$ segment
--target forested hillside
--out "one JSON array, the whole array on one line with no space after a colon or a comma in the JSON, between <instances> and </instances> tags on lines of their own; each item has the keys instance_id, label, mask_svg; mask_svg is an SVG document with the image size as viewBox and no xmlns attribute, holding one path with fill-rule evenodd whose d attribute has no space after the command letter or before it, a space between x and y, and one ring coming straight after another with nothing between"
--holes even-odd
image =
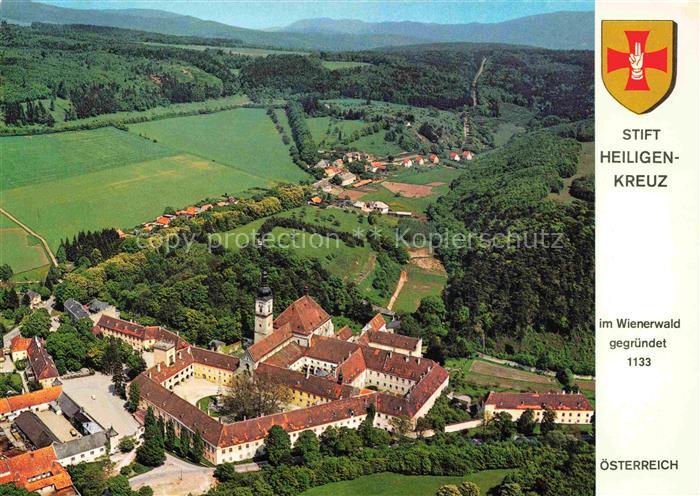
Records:
<instances>
[{"instance_id":1,"label":"forested hillside","mask_svg":"<svg viewBox=\"0 0 700 496\"><path fill-rule=\"evenodd\" d=\"M419 107L459 111L481 105L497 113L499 104L505 102L524 107L541 117L552 115L567 120L585 119L592 116L592 53L580 51L555 51L500 45L459 44L425 45L402 49L304 55L269 55L265 57L244 56L221 49L191 50L182 45L197 40L90 26L35 25L30 28L3 24L0 35L4 49L0 55L0 74L4 82L0 97L6 125L51 125L57 120L73 120L112 112L142 110L173 103L194 102L242 93L258 101L301 94L312 94L319 98L345 97L376 100ZM331 70L322 63L327 60L363 62L358 66L341 70ZM223 48L227 41L213 40Z\"/></svg>"},{"instance_id":2,"label":"forested hillside","mask_svg":"<svg viewBox=\"0 0 700 496\"><path fill-rule=\"evenodd\" d=\"M448 240L437 248L450 276L444 299L450 328L449 341L457 344L461 354L470 349L480 349L484 343L487 348L513 356L526 363L547 367L560 366L590 374L593 369L594 265L594 216L593 203L578 201L566 205L548 200L547 195L562 189L562 178L569 177L575 172L581 145L572 139L559 137L547 131L538 131L515 137L505 146L482 156L476 164L452 183L450 192L439 200L429 213L437 231L445 234ZM449 240L460 233L469 241L458 246Z\"/></svg>"}]
</instances>

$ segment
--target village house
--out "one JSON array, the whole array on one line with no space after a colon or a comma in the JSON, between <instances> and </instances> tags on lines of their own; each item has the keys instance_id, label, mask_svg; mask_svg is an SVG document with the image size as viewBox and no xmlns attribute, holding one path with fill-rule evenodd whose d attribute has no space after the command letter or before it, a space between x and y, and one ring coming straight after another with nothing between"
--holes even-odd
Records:
<instances>
[{"instance_id":1,"label":"village house","mask_svg":"<svg viewBox=\"0 0 700 496\"><path fill-rule=\"evenodd\" d=\"M323 201L321 197L317 196L315 196L311 198L310 199L308 203L309 204L315 206L321 205Z\"/></svg>"},{"instance_id":2,"label":"village house","mask_svg":"<svg viewBox=\"0 0 700 496\"><path fill-rule=\"evenodd\" d=\"M318 161L314 166L315 169L325 169L331 165L330 161L326 159L322 159Z\"/></svg>"},{"instance_id":3,"label":"village house","mask_svg":"<svg viewBox=\"0 0 700 496\"><path fill-rule=\"evenodd\" d=\"M336 167L340 168L344 168L344 162L342 158L341 158L334 160L333 165Z\"/></svg>"},{"instance_id":4,"label":"village house","mask_svg":"<svg viewBox=\"0 0 700 496\"><path fill-rule=\"evenodd\" d=\"M78 321L83 318L89 318L90 315L84 306L79 302L72 298L68 298L64 303L64 309L71 319L72 322L74 323Z\"/></svg>"},{"instance_id":5,"label":"village house","mask_svg":"<svg viewBox=\"0 0 700 496\"><path fill-rule=\"evenodd\" d=\"M73 485L69 472L59 463L53 448L49 446L41 449L24 453L5 459L0 459L0 484L14 483L18 488L22 488L32 493L38 493L44 496L58 495L63 496L77 496L78 492Z\"/></svg>"},{"instance_id":6,"label":"village house","mask_svg":"<svg viewBox=\"0 0 700 496\"><path fill-rule=\"evenodd\" d=\"M413 161L409 158L406 158L401 161L402 166L407 168L412 166L413 165Z\"/></svg>"},{"instance_id":7,"label":"village house","mask_svg":"<svg viewBox=\"0 0 700 496\"><path fill-rule=\"evenodd\" d=\"M389 214L389 207L386 203L379 201L370 201L365 203L367 211L374 211L378 212L382 214Z\"/></svg>"},{"instance_id":8,"label":"village house","mask_svg":"<svg viewBox=\"0 0 700 496\"><path fill-rule=\"evenodd\" d=\"M449 155L450 160L456 161L460 161L460 155L456 152L452 151L454 152L450 152Z\"/></svg>"},{"instance_id":9,"label":"village house","mask_svg":"<svg viewBox=\"0 0 700 496\"><path fill-rule=\"evenodd\" d=\"M32 290L28 290L24 295L24 299L25 298L28 305L33 309L37 308L41 303L42 299L40 294Z\"/></svg>"},{"instance_id":10,"label":"village house","mask_svg":"<svg viewBox=\"0 0 700 496\"><path fill-rule=\"evenodd\" d=\"M25 338L18 334L11 339L10 344L11 360L14 362L27 359L27 351L32 341L32 338Z\"/></svg>"},{"instance_id":11,"label":"village house","mask_svg":"<svg viewBox=\"0 0 700 496\"><path fill-rule=\"evenodd\" d=\"M386 164L383 163L378 161L372 161L366 168L368 171L373 173L386 171Z\"/></svg>"},{"instance_id":12,"label":"village house","mask_svg":"<svg viewBox=\"0 0 700 496\"><path fill-rule=\"evenodd\" d=\"M464 150L462 153L462 159L465 160L470 161L473 159L473 155L471 151L467 150Z\"/></svg>"},{"instance_id":13,"label":"village house","mask_svg":"<svg viewBox=\"0 0 700 496\"><path fill-rule=\"evenodd\" d=\"M350 172L344 172L339 175L341 181L340 185L342 186L346 186L351 184L356 181L357 177L356 175Z\"/></svg>"},{"instance_id":14,"label":"village house","mask_svg":"<svg viewBox=\"0 0 700 496\"><path fill-rule=\"evenodd\" d=\"M27 355L28 365L24 372L28 382L35 381L43 387L48 387L53 385L60 384L58 371L52 358L45 348L43 339L38 337L34 337L29 345L27 349Z\"/></svg>"},{"instance_id":15,"label":"village house","mask_svg":"<svg viewBox=\"0 0 700 496\"><path fill-rule=\"evenodd\" d=\"M51 386L39 390L5 398L0 398L0 420L7 421L12 421L23 412L36 412L48 410L51 404L58 399L62 392L61 386Z\"/></svg>"},{"instance_id":16,"label":"village house","mask_svg":"<svg viewBox=\"0 0 700 496\"><path fill-rule=\"evenodd\" d=\"M511 415L513 421L517 420L526 410L533 410L536 422L541 422L546 408L552 410L555 414L555 422L566 424L591 424L594 411L588 400L582 393L525 393L495 392L491 391L484 404L484 418L486 422L499 412L505 412Z\"/></svg>"},{"instance_id":17,"label":"village house","mask_svg":"<svg viewBox=\"0 0 700 496\"><path fill-rule=\"evenodd\" d=\"M417 155L414 160L415 164L419 165L423 165L425 164L425 160L423 156L421 155Z\"/></svg>"},{"instance_id":18,"label":"village house","mask_svg":"<svg viewBox=\"0 0 700 496\"><path fill-rule=\"evenodd\" d=\"M438 156L435 154L430 153L428 160L433 164L439 164L440 161Z\"/></svg>"},{"instance_id":19,"label":"village house","mask_svg":"<svg viewBox=\"0 0 700 496\"><path fill-rule=\"evenodd\" d=\"M335 167L329 167L324 170L324 173L327 178L331 178L338 174L343 172L343 170L339 168Z\"/></svg>"}]
</instances>

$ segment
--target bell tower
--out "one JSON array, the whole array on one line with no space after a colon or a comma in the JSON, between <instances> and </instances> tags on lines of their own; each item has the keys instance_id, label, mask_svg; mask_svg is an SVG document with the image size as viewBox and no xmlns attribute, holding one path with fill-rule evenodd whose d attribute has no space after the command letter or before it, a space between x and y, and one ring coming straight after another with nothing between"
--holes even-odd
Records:
<instances>
[{"instance_id":1,"label":"bell tower","mask_svg":"<svg viewBox=\"0 0 700 496\"><path fill-rule=\"evenodd\" d=\"M254 342L257 343L269 335L273 332L273 294L271 289L268 285L267 274L267 270L263 269L261 285L258 291L255 302L255 327Z\"/></svg>"}]
</instances>

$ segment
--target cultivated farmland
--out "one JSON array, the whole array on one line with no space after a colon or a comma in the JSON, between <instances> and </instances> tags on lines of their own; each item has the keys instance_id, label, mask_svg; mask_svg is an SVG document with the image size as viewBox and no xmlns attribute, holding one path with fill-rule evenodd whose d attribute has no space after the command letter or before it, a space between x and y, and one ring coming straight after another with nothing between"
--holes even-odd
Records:
<instances>
[{"instance_id":1,"label":"cultivated farmland","mask_svg":"<svg viewBox=\"0 0 700 496\"><path fill-rule=\"evenodd\" d=\"M21 278L21 274L36 268L41 267L48 271L49 260L40 242L37 238L28 233L18 225L0 213L0 265L5 264L9 264L17 276Z\"/></svg>"},{"instance_id":2,"label":"cultivated farmland","mask_svg":"<svg viewBox=\"0 0 700 496\"><path fill-rule=\"evenodd\" d=\"M0 167L0 190L8 190L37 183L50 182L76 176L159 158L171 155L173 151L111 127L94 130L31 136L10 137L0 138L2 149L2 167Z\"/></svg>"},{"instance_id":3,"label":"cultivated farmland","mask_svg":"<svg viewBox=\"0 0 700 496\"><path fill-rule=\"evenodd\" d=\"M310 177L292 162L288 150L264 109L248 108L242 108L211 114L167 119L130 125L128 131L166 145L171 148L209 159L233 168L274 181L287 182L297 182Z\"/></svg>"},{"instance_id":4,"label":"cultivated farmland","mask_svg":"<svg viewBox=\"0 0 700 496\"><path fill-rule=\"evenodd\" d=\"M61 239L86 229L94 230L106 227L128 227L156 217L167 206L181 207L211 195L240 191L266 183L262 178L191 155L179 154L116 168L70 177L56 181L17 188L4 192L0 204L42 235L54 250L59 244Z\"/></svg>"}]
</instances>

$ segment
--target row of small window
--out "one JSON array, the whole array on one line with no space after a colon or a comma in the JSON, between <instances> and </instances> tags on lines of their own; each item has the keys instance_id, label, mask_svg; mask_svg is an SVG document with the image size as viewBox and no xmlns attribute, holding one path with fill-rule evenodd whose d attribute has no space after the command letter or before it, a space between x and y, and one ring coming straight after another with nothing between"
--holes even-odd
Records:
<instances>
[{"instance_id":1,"label":"row of small window","mask_svg":"<svg viewBox=\"0 0 700 496\"><path fill-rule=\"evenodd\" d=\"M106 448L102 447L98 449L98 453L104 453L105 449ZM82 460L83 459L85 459L85 453L81 453L79 458ZM71 457L71 462L73 462L76 460L76 456L72 456L74 457ZM91 450L89 454L92 456L95 452L95 450Z\"/></svg>"}]
</instances>

